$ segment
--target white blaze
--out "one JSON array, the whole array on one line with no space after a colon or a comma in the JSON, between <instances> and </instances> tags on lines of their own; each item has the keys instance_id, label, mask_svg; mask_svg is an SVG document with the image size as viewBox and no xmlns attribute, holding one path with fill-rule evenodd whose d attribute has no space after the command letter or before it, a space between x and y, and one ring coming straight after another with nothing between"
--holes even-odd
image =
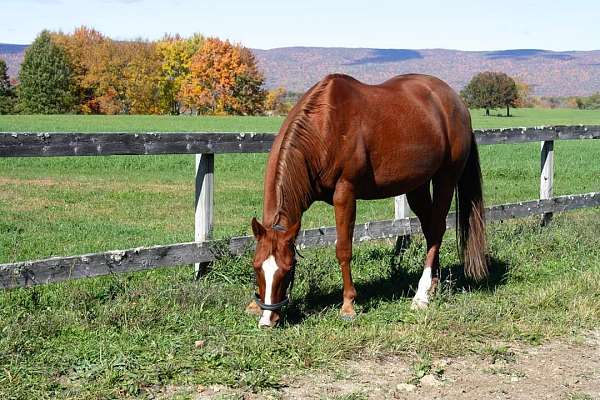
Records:
<instances>
[{"instance_id":1,"label":"white blaze","mask_svg":"<svg viewBox=\"0 0 600 400\"><path fill-rule=\"evenodd\" d=\"M264 304L268 305L272 304L272 291L273 279L278 267L276 263L275 259L273 255L271 255L263 262L262 267L265 279L265 293ZM266 326L271 326L271 317L272 311L264 310L261 318L259 321L259 326L265 325Z\"/></svg>"},{"instance_id":2,"label":"white blaze","mask_svg":"<svg viewBox=\"0 0 600 400\"><path fill-rule=\"evenodd\" d=\"M428 304L429 300L428 297L428 293L432 285L432 281L431 268L426 266L423 271L422 275L419 281L418 288L414 300L420 303Z\"/></svg>"}]
</instances>

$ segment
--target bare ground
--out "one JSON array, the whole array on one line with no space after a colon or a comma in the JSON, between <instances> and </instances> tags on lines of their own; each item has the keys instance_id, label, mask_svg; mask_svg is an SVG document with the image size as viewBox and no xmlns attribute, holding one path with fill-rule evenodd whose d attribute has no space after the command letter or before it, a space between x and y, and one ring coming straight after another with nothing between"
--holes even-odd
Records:
<instances>
[{"instance_id":1,"label":"bare ground","mask_svg":"<svg viewBox=\"0 0 600 400\"><path fill-rule=\"evenodd\" d=\"M600 329L578 339L556 341L537 346L528 346L516 344L496 347L499 351L453 358L433 359L426 375L419 378L417 358L401 357L389 357L381 359L364 359L344 362L334 370L317 370L298 377L287 377L282 388L259 393L229 388L224 386L168 387L155 392L156 398L169 398L176 396L199 399L418 399L568 399L576 400L600 399Z\"/></svg>"}]
</instances>

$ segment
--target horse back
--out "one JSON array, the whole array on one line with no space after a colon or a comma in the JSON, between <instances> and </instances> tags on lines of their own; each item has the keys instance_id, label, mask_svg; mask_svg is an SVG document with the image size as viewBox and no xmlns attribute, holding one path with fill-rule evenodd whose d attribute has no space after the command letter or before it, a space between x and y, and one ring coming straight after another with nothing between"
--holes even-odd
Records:
<instances>
[{"instance_id":1,"label":"horse back","mask_svg":"<svg viewBox=\"0 0 600 400\"><path fill-rule=\"evenodd\" d=\"M454 90L441 80L427 75L410 74L398 76L378 85L368 85L346 75L331 75L314 87L320 87L319 111L311 115L311 120L328 146L327 159L328 173L324 175L323 186L333 190L337 182L342 180L354 183L358 198L375 198L388 197L409 191L428 181L441 170L456 171L457 176L464 166L471 144L471 124L468 109Z\"/></svg>"}]
</instances>

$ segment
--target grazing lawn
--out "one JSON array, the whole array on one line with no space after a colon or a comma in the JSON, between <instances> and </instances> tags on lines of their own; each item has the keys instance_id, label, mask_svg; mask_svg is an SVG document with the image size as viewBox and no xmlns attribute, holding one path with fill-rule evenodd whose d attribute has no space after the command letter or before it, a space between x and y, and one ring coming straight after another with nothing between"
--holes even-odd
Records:
<instances>
[{"instance_id":1,"label":"grazing lawn","mask_svg":"<svg viewBox=\"0 0 600 400\"><path fill-rule=\"evenodd\" d=\"M455 249L454 232L447 233L441 257L446 282L428 310L416 313L408 308L424 257L423 237L418 234L402 257L394 255L391 242L381 242L356 245L353 271L358 292L356 321L346 323L337 317L341 298L341 278L332 247L305 251L299 264L294 299L281 330L259 330L255 319L242 313L254 288L249 255L219 260L205 279L194 283L191 266L187 266L76 281L33 288L0 291L0 398L109 398L145 395L167 385L219 383L256 389L276 387L287 372L334 366L343 358L377 356L392 353L446 355L498 352L498 341L521 341L536 344L558 336L573 335L600 325L600 209L591 209L556 215L552 225L540 229L537 218L488 225L493 276L489 281L479 285L464 280ZM0 159L0 263L147 245L193 240L193 157L176 155ZM53 116L0 116L0 131L162 131L277 131L282 119L261 117ZM248 233L251 216L260 216L265 154L216 155L215 168L215 236L219 238ZM486 200L488 205L537 198L539 190L539 143L480 146ZM555 142L555 195L600 191L600 142L587 140ZM479 109L473 112L474 128L580 124L600 124L600 113L574 110L514 110L515 117L485 117ZM359 203L358 221L392 218L392 200ZM303 218L304 228L333 224L332 208L316 203ZM196 340L205 340L203 348L193 348Z\"/></svg>"}]
</instances>

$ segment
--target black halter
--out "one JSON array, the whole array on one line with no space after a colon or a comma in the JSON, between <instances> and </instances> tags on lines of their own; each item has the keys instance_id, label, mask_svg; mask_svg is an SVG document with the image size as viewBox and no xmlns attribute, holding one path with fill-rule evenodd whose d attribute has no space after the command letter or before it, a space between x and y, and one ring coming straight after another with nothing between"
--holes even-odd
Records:
<instances>
[{"instance_id":1,"label":"black halter","mask_svg":"<svg viewBox=\"0 0 600 400\"><path fill-rule=\"evenodd\" d=\"M291 303L291 295L295 279L295 261L289 273L290 275L290 280L285 299L278 303L272 304L266 304L261 301L259 294L255 291L254 298L255 302L262 310L273 311L277 311Z\"/></svg>"},{"instance_id":2,"label":"black halter","mask_svg":"<svg viewBox=\"0 0 600 400\"><path fill-rule=\"evenodd\" d=\"M294 262L289 273L290 275L290 280L285 299L278 303L272 304L267 304L263 303L260 299L260 295L255 291L254 297L255 302L262 310L271 311L277 311L291 303L291 295L295 279L296 262L294 258ZM272 225L272 229L283 232L287 230L284 226L277 224Z\"/></svg>"}]
</instances>

